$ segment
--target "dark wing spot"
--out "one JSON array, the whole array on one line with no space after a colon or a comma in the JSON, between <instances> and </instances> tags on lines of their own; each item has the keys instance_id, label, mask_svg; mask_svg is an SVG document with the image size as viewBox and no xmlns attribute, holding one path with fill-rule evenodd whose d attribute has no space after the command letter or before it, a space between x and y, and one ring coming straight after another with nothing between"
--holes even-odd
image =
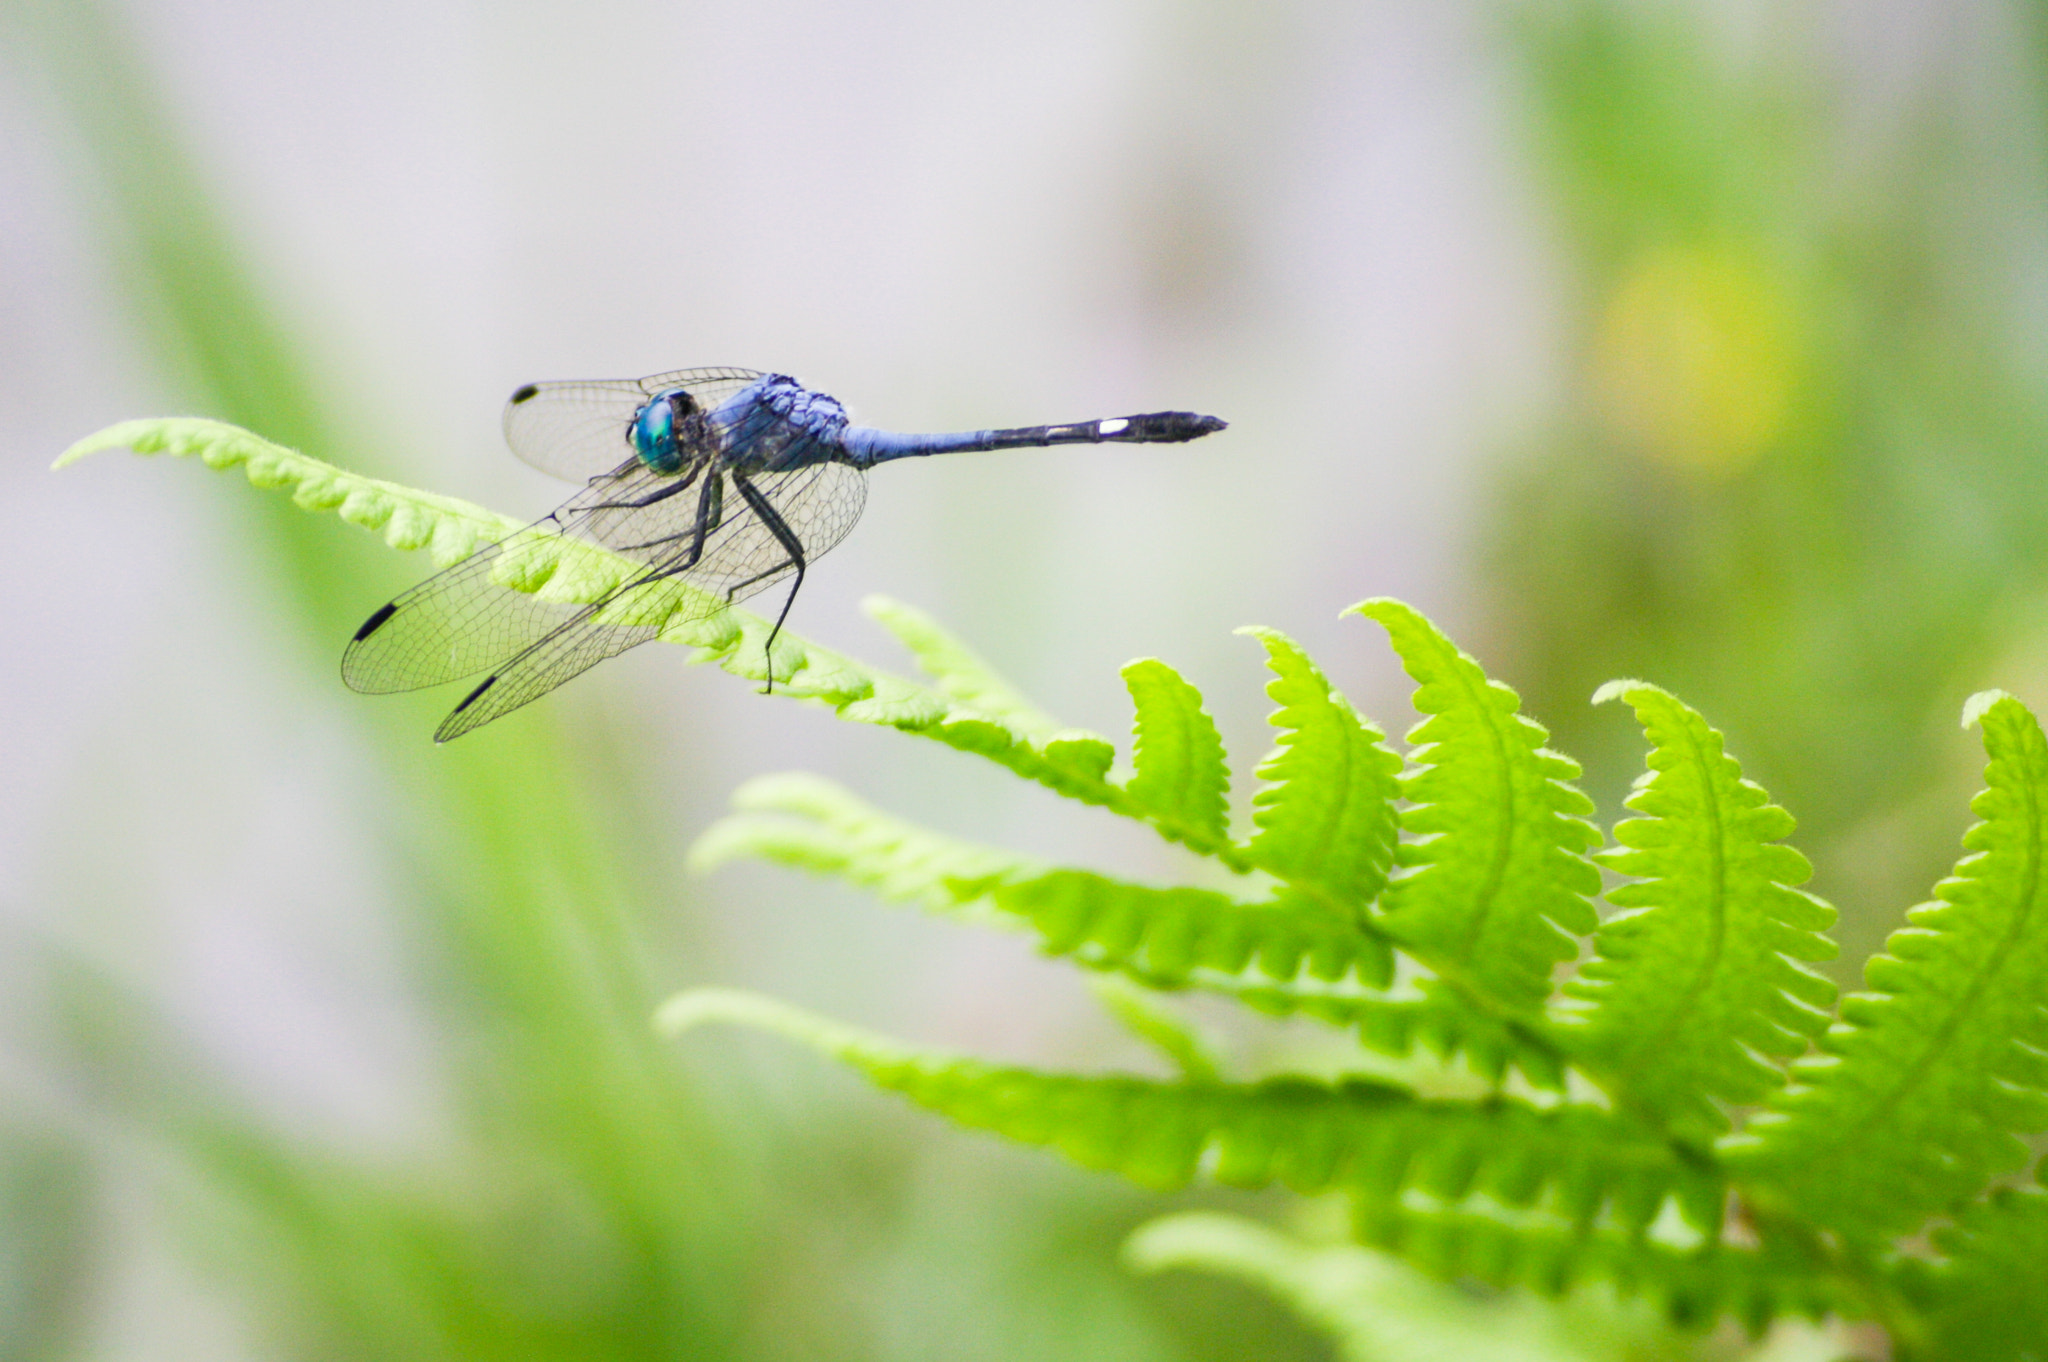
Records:
<instances>
[{"instance_id":1,"label":"dark wing spot","mask_svg":"<svg viewBox=\"0 0 2048 1362\"><path fill-rule=\"evenodd\" d=\"M499 678L494 674L481 683L451 711L450 717L461 713L482 696Z\"/></svg>"},{"instance_id":2,"label":"dark wing spot","mask_svg":"<svg viewBox=\"0 0 2048 1362\"><path fill-rule=\"evenodd\" d=\"M354 642L361 642L373 633L397 611L396 601L383 606L367 619L354 635Z\"/></svg>"},{"instance_id":3,"label":"dark wing spot","mask_svg":"<svg viewBox=\"0 0 2048 1362\"><path fill-rule=\"evenodd\" d=\"M536 395L538 391L537 385L529 383L517 389L512 395L510 399L511 404L523 403Z\"/></svg>"}]
</instances>

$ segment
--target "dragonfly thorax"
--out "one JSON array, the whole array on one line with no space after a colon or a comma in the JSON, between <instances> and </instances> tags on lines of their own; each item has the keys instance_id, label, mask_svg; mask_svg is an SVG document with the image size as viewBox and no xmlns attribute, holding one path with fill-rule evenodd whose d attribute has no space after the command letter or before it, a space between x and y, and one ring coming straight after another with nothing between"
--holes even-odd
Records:
<instances>
[{"instance_id":1,"label":"dragonfly thorax","mask_svg":"<svg viewBox=\"0 0 2048 1362\"><path fill-rule=\"evenodd\" d=\"M755 472L783 472L834 461L848 462L843 436L849 422L844 407L834 398L807 388L786 375L767 375L724 403L712 417L725 449L725 460L733 466Z\"/></svg>"}]
</instances>

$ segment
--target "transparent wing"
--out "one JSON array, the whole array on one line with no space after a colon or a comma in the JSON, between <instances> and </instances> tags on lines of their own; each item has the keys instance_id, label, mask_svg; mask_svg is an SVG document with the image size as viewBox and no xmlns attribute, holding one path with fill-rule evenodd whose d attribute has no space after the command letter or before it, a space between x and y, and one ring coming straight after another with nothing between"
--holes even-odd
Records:
<instances>
[{"instance_id":1,"label":"transparent wing","mask_svg":"<svg viewBox=\"0 0 2048 1362\"><path fill-rule=\"evenodd\" d=\"M441 723L434 734L435 742L445 742L522 707L600 662L658 636L654 627L600 622L596 617L599 605L583 607L576 618L556 628L484 680Z\"/></svg>"},{"instance_id":2,"label":"transparent wing","mask_svg":"<svg viewBox=\"0 0 2048 1362\"><path fill-rule=\"evenodd\" d=\"M636 595L680 580L704 592L674 603L707 613L786 578L796 567L786 545L721 472L663 476L631 459L590 483L558 511L499 544L489 546L400 596L366 622L343 656L343 679L358 692L413 690L485 671L490 673L446 719L435 737L444 742L534 700L597 663L657 636L657 627L619 622ZM544 601L492 580L492 567L505 552L544 535L570 535L603 545L644 565L640 572L599 601L581 605ZM865 499L865 475L844 464L823 464L787 472L749 475L749 480L810 562L841 541L857 520Z\"/></svg>"},{"instance_id":3,"label":"transparent wing","mask_svg":"<svg viewBox=\"0 0 2048 1362\"><path fill-rule=\"evenodd\" d=\"M570 480L581 480L612 469L633 453L628 432L637 410L654 394L679 387L688 389L708 411L761 376L754 371L736 368L702 368L654 375L639 379L553 382L525 385L516 391L504 410L503 427L507 443L522 460L543 471Z\"/></svg>"},{"instance_id":4,"label":"transparent wing","mask_svg":"<svg viewBox=\"0 0 2048 1362\"><path fill-rule=\"evenodd\" d=\"M553 532L549 518L501 543L484 546L467 558L400 595L368 619L345 650L341 665L344 682L354 691L376 694L415 690L474 675L527 648L574 619L588 607L542 599L493 581L492 573L507 550L534 536Z\"/></svg>"}]
</instances>

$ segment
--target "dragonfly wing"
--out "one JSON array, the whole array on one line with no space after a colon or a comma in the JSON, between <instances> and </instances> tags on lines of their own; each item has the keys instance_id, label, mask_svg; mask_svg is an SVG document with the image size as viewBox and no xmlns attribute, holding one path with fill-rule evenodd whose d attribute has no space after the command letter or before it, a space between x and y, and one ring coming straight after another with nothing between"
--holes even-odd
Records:
<instances>
[{"instance_id":1,"label":"dragonfly wing","mask_svg":"<svg viewBox=\"0 0 2048 1362\"><path fill-rule=\"evenodd\" d=\"M638 409L653 395L679 387L688 389L707 411L760 377L754 371L732 368L679 370L635 380L571 381L527 384L516 391L504 410L503 427L507 443L522 460L552 475L578 481L609 471L633 453L628 432Z\"/></svg>"},{"instance_id":2,"label":"dragonfly wing","mask_svg":"<svg viewBox=\"0 0 2048 1362\"><path fill-rule=\"evenodd\" d=\"M344 652L342 671L346 684L360 693L385 693L414 690L473 675L535 643L574 618L583 606L546 600L493 580L493 574L505 552L535 537L559 532L552 516L499 543L484 546L460 562L401 594L366 620Z\"/></svg>"},{"instance_id":3,"label":"dragonfly wing","mask_svg":"<svg viewBox=\"0 0 2048 1362\"><path fill-rule=\"evenodd\" d=\"M598 663L659 635L659 623L635 623L635 595L686 585L697 588L638 616L672 623L679 611L703 614L760 591L794 571L796 563L784 541L709 458L673 475L658 474L631 458L598 476L549 517L475 554L398 597L368 620L344 653L343 674L351 688L367 692L410 690L487 672L485 678L443 722L435 738L445 742L528 703ZM848 464L824 463L789 471L747 474L748 480L811 562L834 546L852 529L865 501L865 475ZM639 573L599 601L585 604L544 600L493 579L501 558L542 535L582 538L642 564Z\"/></svg>"},{"instance_id":4,"label":"dragonfly wing","mask_svg":"<svg viewBox=\"0 0 2048 1362\"><path fill-rule=\"evenodd\" d=\"M655 627L604 622L599 604L581 607L576 615L499 666L445 718L434 734L435 742L446 742L533 701L600 662L656 637L659 631Z\"/></svg>"},{"instance_id":5,"label":"dragonfly wing","mask_svg":"<svg viewBox=\"0 0 2048 1362\"><path fill-rule=\"evenodd\" d=\"M699 618L761 588L795 567L788 553L743 499L723 490L724 473L710 473L708 484L688 475L667 477L625 468L598 480L556 514L566 533L589 537L646 564L642 573L602 600L585 606L495 668L442 722L435 740L448 741L528 703L606 659L656 637L661 627L682 618ZM821 540L820 553L850 530L865 490L861 473L845 465L829 465L776 476L771 485L784 494L795 522L832 536ZM634 623L636 614L660 623ZM640 500L654 493L670 493L657 500Z\"/></svg>"},{"instance_id":6,"label":"dragonfly wing","mask_svg":"<svg viewBox=\"0 0 2048 1362\"><path fill-rule=\"evenodd\" d=\"M609 473L596 478L552 514L496 544L485 545L460 562L403 593L369 618L345 650L342 667L345 683L361 693L386 693L424 688L480 673L529 649L586 612L587 603L544 599L500 581L503 559L548 537L571 535L609 547L649 567L673 562L688 549L677 530L694 525L694 473L659 475L630 458Z\"/></svg>"}]
</instances>

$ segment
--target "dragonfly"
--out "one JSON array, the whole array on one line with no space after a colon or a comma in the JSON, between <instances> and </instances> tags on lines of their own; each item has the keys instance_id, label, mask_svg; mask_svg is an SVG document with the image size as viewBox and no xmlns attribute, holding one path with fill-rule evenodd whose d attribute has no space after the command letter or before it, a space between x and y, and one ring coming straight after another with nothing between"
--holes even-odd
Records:
<instances>
[{"instance_id":1,"label":"dragonfly","mask_svg":"<svg viewBox=\"0 0 2048 1362\"><path fill-rule=\"evenodd\" d=\"M811 564L847 536L864 506L867 470L883 462L941 454L1082 443L1178 443L1223 430L1227 423L1213 416L1169 411L1055 425L911 435L851 424L840 402L785 375L735 368L700 368L625 380L529 383L512 393L502 422L512 452L542 471L585 485L557 510L406 591L368 616L344 651L342 678L357 693L398 693L483 676L437 727L435 742L447 742L532 702L597 664L658 636L667 625L703 618L788 578L791 587L768 638L767 690L773 690L773 646ZM506 583L520 556L557 538L581 541L627 560L615 584L587 602L553 601ZM659 626L634 618L635 600L659 601L666 612Z\"/></svg>"}]
</instances>

